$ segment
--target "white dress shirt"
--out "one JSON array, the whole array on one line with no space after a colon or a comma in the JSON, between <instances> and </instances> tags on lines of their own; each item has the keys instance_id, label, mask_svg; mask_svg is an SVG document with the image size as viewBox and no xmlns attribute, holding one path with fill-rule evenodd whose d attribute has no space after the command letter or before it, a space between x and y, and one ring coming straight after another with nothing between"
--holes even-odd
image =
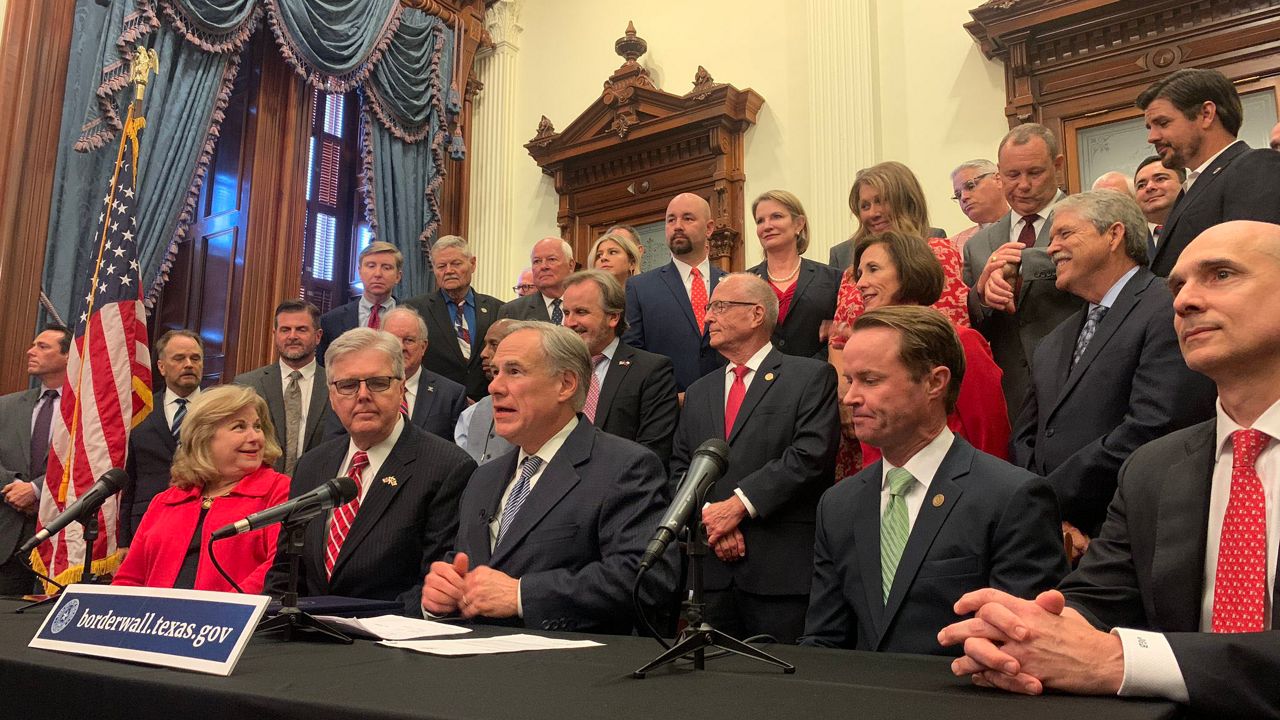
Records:
<instances>
[{"instance_id":1,"label":"white dress shirt","mask_svg":"<svg viewBox=\"0 0 1280 720\"><path fill-rule=\"evenodd\" d=\"M367 495L369 488L398 440L405 426L405 419L400 415L388 437L366 450L368 465L361 470L361 479L358 498L362 503ZM349 473L353 457L359 450L354 441L349 439L347 452L339 469L339 476L345 476Z\"/></svg>"},{"instance_id":2,"label":"white dress shirt","mask_svg":"<svg viewBox=\"0 0 1280 720\"><path fill-rule=\"evenodd\" d=\"M415 410L419 387L422 375L422 366L420 365L418 369L404 381L405 391L405 401L409 417L412 418Z\"/></svg>"},{"instance_id":3,"label":"white dress shirt","mask_svg":"<svg viewBox=\"0 0 1280 720\"><path fill-rule=\"evenodd\" d=\"M1238 140L1229 144L1214 154L1198 167L1194 169L1189 169L1182 188L1184 193L1188 193L1196 180L1223 152L1237 143L1242 141Z\"/></svg>"},{"instance_id":4,"label":"white dress shirt","mask_svg":"<svg viewBox=\"0 0 1280 720\"><path fill-rule=\"evenodd\" d=\"M562 298L553 298L539 292L539 297L543 300L549 321L553 316L554 309L553 304L559 300L561 303L561 307L562 319L560 324L563 325L563 318L564 314Z\"/></svg>"},{"instance_id":5,"label":"white dress shirt","mask_svg":"<svg viewBox=\"0 0 1280 720\"><path fill-rule=\"evenodd\" d=\"M174 419L177 411L179 396L171 389L166 387L164 410L167 427L172 428ZM202 389L198 387L186 396L188 412L190 409L190 403L194 402L200 395Z\"/></svg>"},{"instance_id":6,"label":"white dress shirt","mask_svg":"<svg viewBox=\"0 0 1280 720\"><path fill-rule=\"evenodd\" d=\"M955 437L952 431L944 424L940 433L923 448L905 462L902 468L908 471L915 480L903 495L908 510L908 534L914 525L928 490L942 462L953 443ZM882 463L882 479L880 513L882 518L892 496L888 479L888 472L896 467L885 458Z\"/></svg>"},{"instance_id":7,"label":"white dress shirt","mask_svg":"<svg viewBox=\"0 0 1280 720\"><path fill-rule=\"evenodd\" d=\"M691 298L691 270L694 266L688 264L672 256L672 263L679 273L687 296ZM710 282L711 276L709 257L704 257L702 261L696 266L700 273L707 291L709 301L711 292Z\"/></svg>"},{"instance_id":8,"label":"white dress shirt","mask_svg":"<svg viewBox=\"0 0 1280 720\"><path fill-rule=\"evenodd\" d=\"M750 370L743 378L744 390L744 397L755 377L760 366L765 358L773 349L771 342L767 342L743 364ZM734 369L737 365L731 362L726 365L724 372L725 406L727 410L729 393L735 378ZM740 488L736 488L734 492L746 508L751 518L757 518L758 514L752 503ZM726 433L730 432L732 428L726 428Z\"/></svg>"},{"instance_id":9,"label":"white dress shirt","mask_svg":"<svg viewBox=\"0 0 1280 720\"><path fill-rule=\"evenodd\" d=\"M1037 240L1050 214L1051 215L1054 207L1061 198L1056 192L1054 197L1049 204L1042 208L1036 213L1040 218L1032 223ZM1024 225L1024 217L1011 209L1010 216L1009 242L1018 242Z\"/></svg>"},{"instance_id":10,"label":"white dress shirt","mask_svg":"<svg viewBox=\"0 0 1280 720\"><path fill-rule=\"evenodd\" d=\"M299 457L303 452L305 447L306 429L308 413L308 405L311 397L317 364L314 358L306 366L297 369L301 376L298 382L301 398L300 406L301 412L299 420L298 435L296 439ZM281 373L282 392L286 392L289 384L289 375L295 370L282 361L278 361L278 365Z\"/></svg>"},{"instance_id":11,"label":"white dress shirt","mask_svg":"<svg viewBox=\"0 0 1280 720\"><path fill-rule=\"evenodd\" d=\"M593 363L593 373L596 379L598 387L602 389L606 377L620 343L620 339L616 337L600 352L607 360L598 364Z\"/></svg>"},{"instance_id":12,"label":"white dress shirt","mask_svg":"<svg viewBox=\"0 0 1280 720\"><path fill-rule=\"evenodd\" d=\"M372 311L373 303L366 297L362 295L359 301L358 310L358 327L367 327L369 317ZM381 325L381 320L387 312L395 308L397 304L393 297L389 297L380 304L381 308L379 312L379 320Z\"/></svg>"},{"instance_id":13,"label":"white dress shirt","mask_svg":"<svg viewBox=\"0 0 1280 720\"><path fill-rule=\"evenodd\" d=\"M1125 673L1119 695L1162 697L1184 703L1188 700L1188 692L1180 667L1164 635L1156 632L1117 628L1114 632L1121 638L1124 652ZM1215 466L1211 477L1211 488L1203 581L1204 589L1201 603L1200 632L1211 632L1215 581L1221 534L1230 494L1233 454L1231 433L1243 428L1228 416L1219 401L1217 405ZM1265 629L1270 630L1277 559L1277 534L1280 530L1280 452L1276 438L1280 438L1280 401L1270 406L1251 426L1267 434L1271 439L1259 455L1255 467L1263 486L1266 512L1267 554L1266 600L1264 614Z\"/></svg>"}]
</instances>

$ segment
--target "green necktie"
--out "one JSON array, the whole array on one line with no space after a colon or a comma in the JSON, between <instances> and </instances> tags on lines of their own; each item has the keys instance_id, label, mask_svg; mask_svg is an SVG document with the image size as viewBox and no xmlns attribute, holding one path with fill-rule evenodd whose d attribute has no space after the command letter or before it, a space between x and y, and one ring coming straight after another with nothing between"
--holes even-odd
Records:
<instances>
[{"instance_id":1,"label":"green necktie","mask_svg":"<svg viewBox=\"0 0 1280 720\"><path fill-rule=\"evenodd\" d=\"M891 496L881 519L881 534L880 541L882 585L883 597L886 603L899 562L910 532L907 506L903 496L916 479L904 468L892 468L887 474Z\"/></svg>"}]
</instances>

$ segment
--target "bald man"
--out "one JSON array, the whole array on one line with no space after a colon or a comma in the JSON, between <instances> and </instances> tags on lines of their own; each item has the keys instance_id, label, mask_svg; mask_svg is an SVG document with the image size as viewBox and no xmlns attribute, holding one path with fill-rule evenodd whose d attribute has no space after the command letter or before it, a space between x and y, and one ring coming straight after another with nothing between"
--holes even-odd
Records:
<instances>
[{"instance_id":1,"label":"bald man","mask_svg":"<svg viewBox=\"0 0 1280 720\"><path fill-rule=\"evenodd\" d=\"M1124 174L1117 171L1110 171L1103 174L1096 179L1091 186L1091 190L1095 191L1100 190L1113 190L1132 197L1136 197L1134 184L1132 180Z\"/></svg>"},{"instance_id":2,"label":"bald man","mask_svg":"<svg viewBox=\"0 0 1280 720\"><path fill-rule=\"evenodd\" d=\"M693 193L683 193L672 199L666 209L665 230L672 259L670 263L631 278L626 285L626 330L622 340L632 346L670 358L674 367L677 389L681 393L698 378L724 365L724 360L711 346L705 328L706 305L724 273L708 261L708 240L714 228L710 207L705 199Z\"/></svg>"},{"instance_id":3,"label":"bald man","mask_svg":"<svg viewBox=\"0 0 1280 720\"><path fill-rule=\"evenodd\" d=\"M557 325L563 325L564 312L561 306L564 289L563 281L574 271L573 251L569 243L558 237L548 237L540 240L533 246L530 258L533 283L538 291L517 298L503 305L498 315L499 319L528 320L550 322Z\"/></svg>"}]
</instances>

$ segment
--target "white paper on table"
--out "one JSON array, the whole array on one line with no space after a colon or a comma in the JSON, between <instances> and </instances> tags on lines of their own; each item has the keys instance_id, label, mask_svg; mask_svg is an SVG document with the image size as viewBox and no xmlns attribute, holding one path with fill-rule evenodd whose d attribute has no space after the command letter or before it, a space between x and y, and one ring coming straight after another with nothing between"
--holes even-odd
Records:
<instances>
[{"instance_id":1,"label":"white paper on table","mask_svg":"<svg viewBox=\"0 0 1280 720\"><path fill-rule=\"evenodd\" d=\"M571 649L602 646L602 643L589 640L568 640L543 637L527 634L515 634L488 638L471 638L459 640L447 640L381 641L381 645L437 655L452 656L490 654L562 649Z\"/></svg>"},{"instance_id":2,"label":"white paper on table","mask_svg":"<svg viewBox=\"0 0 1280 720\"><path fill-rule=\"evenodd\" d=\"M462 634L471 632L470 628L449 624L388 614L369 618L349 618L333 616L317 616L317 619L345 630L381 640L404 640Z\"/></svg>"}]
</instances>

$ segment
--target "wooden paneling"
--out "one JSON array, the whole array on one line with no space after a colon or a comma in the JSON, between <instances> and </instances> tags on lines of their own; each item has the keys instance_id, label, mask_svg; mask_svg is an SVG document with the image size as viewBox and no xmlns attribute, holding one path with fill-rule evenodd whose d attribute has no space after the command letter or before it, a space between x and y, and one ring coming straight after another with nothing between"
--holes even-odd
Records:
<instances>
[{"instance_id":1,"label":"wooden paneling","mask_svg":"<svg viewBox=\"0 0 1280 720\"><path fill-rule=\"evenodd\" d=\"M9 393L29 386L24 353L34 335L45 252L56 153L75 6L74 0L9 0L0 45L0 103L0 286L3 290L6 310L0 317L0 393Z\"/></svg>"}]
</instances>

